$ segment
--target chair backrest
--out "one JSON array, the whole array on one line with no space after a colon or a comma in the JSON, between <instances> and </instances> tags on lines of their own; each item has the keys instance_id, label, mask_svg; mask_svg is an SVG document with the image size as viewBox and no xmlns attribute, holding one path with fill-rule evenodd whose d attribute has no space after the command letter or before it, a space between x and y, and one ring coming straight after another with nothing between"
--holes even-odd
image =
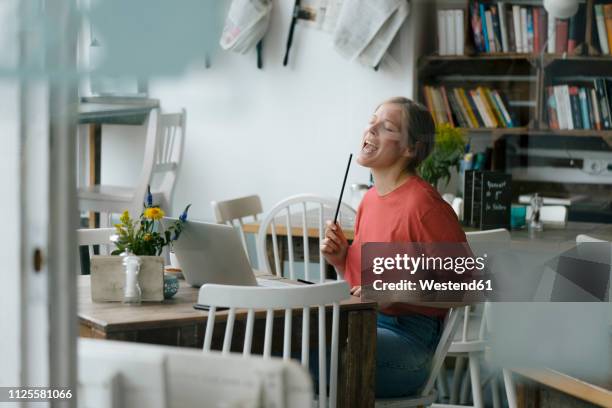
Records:
<instances>
[{"instance_id":1,"label":"chair backrest","mask_svg":"<svg viewBox=\"0 0 612 408\"><path fill-rule=\"evenodd\" d=\"M95 229L77 229L77 240L79 248L79 255L81 274L86 274L87 276L90 272L90 257L96 253L96 247L98 247L99 254L110 254L113 246L109 238L117 231L113 228L99 228Z\"/></svg>"},{"instance_id":2,"label":"chair backrest","mask_svg":"<svg viewBox=\"0 0 612 408\"><path fill-rule=\"evenodd\" d=\"M246 253L248 253L245 233L243 227L246 220L252 217L253 221L258 221L258 215L262 213L262 205L259 195L252 195L224 201L212 201L211 203L216 218L216 222L232 226L238 229Z\"/></svg>"},{"instance_id":3,"label":"chair backrest","mask_svg":"<svg viewBox=\"0 0 612 408\"><path fill-rule=\"evenodd\" d=\"M280 408L311 408L313 400L313 386L308 372L294 362L277 359L246 358L240 355L224 355L215 352L206 354L193 349L116 341L79 338L78 343L78 381L79 405L94 408L127 408L131 407L172 408L202 406L228 407L249 406L272 406Z\"/></svg>"},{"instance_id":4,"label":"chair backrest","mask_svg":"<svg viewBox=\"0 0 612 408\"><path fill-rule=\"evenodd\" d=\"M248 309L243 348L243 355L250 356L253 339L253 331L256 309L264 309L266 314L263 350L263 358L270 358L272 350L274 310L284 310L283 353L283 359L288 361L291 357L292 321L292 309L302 309L301 350L301 362L304 367L309 366L310 314L310 307L318 306L318 341L319 407L327 407L327 382L326 305L332 304L331 351L329 378L329 406L334 407L336 403L337 387L339 320L339 301L350 297L348 285L344 280L311 285L299 285L283 287L258 287L206 284L200 287L198 303L210 306L206 326L203 348L205 352L210 352L216 313L219 307L229 307L222 349L223 355L230 352L237 309Z\"/></svg>"},{"instance_id":5,"label":"chair backrest","mask_svg":"<svg viewBox=\"0 0 612 408\"><path fill-rule=\"evenodd\" d=\"M605 242L609 242L604 240L597 238L584 234L580 234L576 236L576 242L577 244L584 243L595 243L599 242L600 243Z\"/></svg>"},{"instance_id":6,"label":"chair backrest","mask_svg":"<svg viewBox=\"0 0 612 408\"><path fill-rule=\"evenodd\" d=\"M182 108L181 112L175 113L161 113L159 121L157 140L153 170L154 176L160 178L158 185L153 188L155 192L161 193L163 201L159 203L166 211L171 212L172 197L184 151L186 124L186 110Z\"/></svg>"},{"instance_id":7,"label":"chair backrest","mask_svg":"<svg viewBox=\"0 0 612 408\"><path fill-rule=\"evenodd\" d=\"M310 281L310 255L309 236L318 239L320 243L323 240L326 220L333 220L334 214L337 204L337 200L330 198L325 198L310 194L303 194L290 197L276 204L267 214L260 226L257 241L257 254L259 261L259 268L264 271L282 276L282 267L280 260L277 233L286 233L286 240L288 253L289 273L289 279L295 279L295 269L294 265L295 259L293 237L302 235L305 279ZM356 214L355 210L343 202L337 219L341 226L353 228ZM325 281L325 261L320 249L320 245L317 245L319 256L319 269L321 282ZM267 255L268 233L272 236L271 240L274 260L274 272L272 269Z\"/></svg>"},{"instance_id":8,"label":"chair backrest","mask_svg":"<svg viewBox=\"0 0 612 408\"><path fill-rule=\"evenodd\" d=\"M147 130L144 153L143 160L143 166L134 191L134 195L132 201L127 209L130 213L132 217L138 217L142 210L144 200L153 170L158 137L158 131L159 109L152 109L148 116L147 125Z\"/></svg>"},{"instance_id":9,"label":"chair backrest","mask_svg":"<svg viewBox=\"0 0 612 408\"><path fill-rule=\"evenodd\" d=\"M427 380L421 391L421 396L426 397L432 392L435 382L452 342L459 323L459 312L455 309L449 309L449 310L445 319L444 326L440 339L432 358L431 369Z\"/></svg>"},{"instance_id":10,"label":"chair backrest","mask_svg":"<svg viewBox=\"0 0 612 408\"><path fill-rule=\"evenodd\" d=\"M461 308L462 314L462 328L460 342L479 341L485 340L485 333L487 329L487 304L478 304L471 306L465 306ZM505 248L511 241L510 233L506 228L495 229L480 231L467 232L466 235L467 240L474 252L478 252L477 244L490 243L502 244ZM479 330L470 330L470 327L477 327ZM476 257L483 254L475 253Z\"/></svg>"}]
</instances>

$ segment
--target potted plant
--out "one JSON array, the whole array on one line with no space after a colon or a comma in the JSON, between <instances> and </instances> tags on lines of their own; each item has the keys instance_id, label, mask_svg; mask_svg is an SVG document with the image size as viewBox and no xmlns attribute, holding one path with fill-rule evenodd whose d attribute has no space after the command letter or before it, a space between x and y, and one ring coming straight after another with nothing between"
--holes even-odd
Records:
<instances>
[{"instance_id":1,"label":"potted plant","mask_svg":"<svg viewBox=\"0 0 612 408\"><path fill-rule=\"evenodd\" d=\"M162 231L159 222L165 215L164 211L158 206L145 206L138 220L131 219L128 211L124 211L120 218L120 223L115 225L116 233L112 238L116 248L111 255L120 255L124 253L140 256L161 256L164 246L171 246L172 242L178 239L182 230L190 205L187 206L177 221Z\"/></svg>"},{"instance_id":2,"label":"potted plant","mask_svg":"<svg viewBox=\"0 0 612 408\"><path fill-rule=\"evenodd\" d=\"M187 206L177 221L171 224L162 226L160 221L165 215L164 211L158 206L152 204L152 196L149 190L147 200L138 219L132 219L128 211L122 213L119 223L115 224L116 233L110 238L116 248L112 251L111 256L92 256L92 300L97 301L126 301L122 293L130 286L127 282L135 280L134 275L129 279L129 272L123 263L128 257L138 257L139 271L137 277L139 297L144 301L159 301L173 296L178 291L178 282L173 275L164 276L164 259L161 255L165 246L169 246L180 237L190 205Z\"/></svg>"},{"instance_id":3,"label":"potted plant","mask_svg":"<svg viewBox=\"0 0 612 408\"><path fill-rule=\"evenodd\" d=\"M459 172L460 162L465 150L464 132L447 124L442 124L436 128L435 143L434 148L430 155L423 161L419 167L419 172L422 178L437 188L440 180L443 180L447 186L451 176L451 170L453 167Z\"/></svg>"}]
</instances>

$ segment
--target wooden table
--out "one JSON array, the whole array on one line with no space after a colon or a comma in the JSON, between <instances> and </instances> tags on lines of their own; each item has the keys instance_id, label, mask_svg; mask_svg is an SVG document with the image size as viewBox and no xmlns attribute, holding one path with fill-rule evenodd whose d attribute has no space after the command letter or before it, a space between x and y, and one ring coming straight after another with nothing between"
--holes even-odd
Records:
<instances>
[{"instance_id":1,"label":"wooden table","mask_svg":"<svg viewBox=\"0 0 612 408\"><path fill-rule=\"evenodd\" d=\"M525 379L529 382L521 381L517 384L517 402L518 408L533 406L546 406L550 407L563 406L579 407L592 406L583 403L593 404L604 407L612 407L612 381L599 382L591 380L587 381L550 369L513 369L512 371L519 375L519 380ZM553 393L543 391L552 389L556 391Z\"/></svg>"},{"instance_id":2,"label":"wooden table","mask_svg":"<svg viewBox=\"0 0 612 408\"><path fill-rule=\"evenodd\" d=\"M208 312L192 309L197 299L198 289L189 286L181 279L179 292L174 298L160 303L145 303L139 306L127 306L120 303L93 303L90 299L90 276L78 276L78 311L80 336L85 337L128 341L199 348L203 347L203 336ZM358 297L352 297L340 305L338 407L374 407L375 393L376 321L376 302L362 302ZM237 322L234 332L234 339L240 347L241 334L240 321L245 319L246 313L238 313L236 318ZM215 334L222 335L226 314L220 311L216 316ZM275 338L279 340L278 350L282 350L282 333L283 323L280 321L273 326L281 335L275 334ZM311 340L316 344L317 328L317 318L313 314L312 319ZM293 322L296 326L293 333L301 333L301 318L295 310ZM220 338L213 340L213 346L220 348ZM260 345L253 343L253 347L256 352ZM274 343L273 350L278 347Z\"/></svg>"},{"instance_id":3,"label":"wooden table","mask_svg":"<svg viewBox=\"0 0 612 408\"><path fill-rule=\"evenodd\" d=\"M81 99L78 110L78 124L89 124L88 139L88 150L89 172L88 184L93 185L100 184L101 172L101 146L102 124L142 125L145 121L150 111L159 106L159 101L140 98L89 97ZM99 226L99 219L94 213L90 213L89 218L89 226L93 228Z\"/></svg>"},{"instance_id":4,"label":"wooden table","mask_svg":"<svg viewBox=\"0 0 612 408\"><path fill-rule=\"evenodd\" d=\"M306 211L306 220L307 230L309 238L319 239L319 209L311 209ZM291 233L293 237L303 237L303 225L302 212L291 213L290 221L291 227ZM349 217L348 215L342 214L339 221L348 240L354 239L354 227L355 221L354 217ZM284 214L275 218L276 231L277 235L283 236L287 236L286 217ZM258 234L260 226L260 221L253 221L255 222L245 223L243 227L244 233ZM335 209L325 208L323 214L323 220L324 224L328 220L333 220ZM270 228L269 233L272 233Z\"/></svg>"},{"instance_id":5,"label":"wooden table","mask_svg":"<svg viewBox=\"0 0 612 408\"><path fill-rule=\"evenodd\" d=\"M565 228L545 226L543 231L530 231L526 229L514 230L511 231L511 238L514 243L537 242L545 242L555 244L575 243L576 236L580 234L590 235L602 239L612 241L612 224L573 222L569 222ZM306 219L308 230L308 236L311 238L319 238L318 221L318 214L312 210L308 210ZM291 232L293 237L302 237L303 231L301 213L291 214ZM354 220L348 218L341 224L347 239L352 240L354 237ZM284 216L276 218L276 234L282 236L287 236L287 231L285 217ZM254 222L245 223L244 228L244 232L257 234L259 232L260 224L259 220ZM324 212L325 219L333 219L333 214ZM465 232L475 231L479 231L473 228L464 227Z\"/></svg>"},{"instance_id":6,"label":"wooden table","mask_svg":"<svg viewBox=\"0 0 612 408\"><path fill-rule=\"evenodd\" d=\"M525 229L511 231L512 245L518 248L525 247L532 249L536 246L548 250L562 252L571 248L575 245L577 235L584 234L605 240L612 241L612 224L569 222L565 228L545 227L543 231L529 231ZM306 219L309 242L309 259L313 262L319 262L319 219L317 210L308 210ZM291 215L291 234L293 238L294 257L295 261L303 261L304 257L302 216L300 212ZM287 237L286 216L280 216L275 219L276 233L279 237ZM346 218L341 224L346 237L351 242L354 237L354 219ZM287 239L278 239L281 270L284 260L288 258ZM261 222L256 221L244 224L243 229L246 233L258 234ZM271 248L271 238L268 243L268 257L272 269L274 269L274 260ZM334 218L330 210L329 214L324 212L324 220ZM478 230L464 226L466 232ZM268 232L268 237L271 237L271 226ZM328 271L328 277L333 276L332 272Z\"/></svg>"}]
</instances>

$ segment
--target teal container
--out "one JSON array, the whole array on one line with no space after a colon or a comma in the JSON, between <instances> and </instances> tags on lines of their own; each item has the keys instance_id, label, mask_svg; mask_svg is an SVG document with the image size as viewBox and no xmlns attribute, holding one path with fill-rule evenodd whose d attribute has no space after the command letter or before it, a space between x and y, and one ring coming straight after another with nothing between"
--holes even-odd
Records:
<instances>
[{"instance_id":1,"label":"teal container","mask_svg":"<svg viewBox=\"0 0 612 408\"><path fill-rule=\"evenodd\" d=\"M173 297L178 291L179 287L179 283L177 277L172 274L164 273L164 298L169 299Z\"/></svg>"},{"instance_id":2,"label":"teal container","mask_svg":"<svg viewBox=\"0 0 612 408\"><path fill-rule=\"evenodd\" d=\"M511 205L511 229L518 229L526 227L526 206L522 205Z\"/></svg>"}]
</instances>

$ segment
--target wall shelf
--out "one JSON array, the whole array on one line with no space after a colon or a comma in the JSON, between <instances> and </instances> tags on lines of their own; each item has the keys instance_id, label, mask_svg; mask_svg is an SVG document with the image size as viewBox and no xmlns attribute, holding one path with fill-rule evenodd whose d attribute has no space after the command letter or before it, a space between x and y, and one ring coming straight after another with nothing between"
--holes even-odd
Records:
<instances>
[{"instance_id":1,"label":"wall shelf","mask_svg":"<svg viewBox=\"0 0 612 408\"><path fill-rule=\"evenodd\" d=\"M522 126L514 128L462 128L466 133L474 135L491 135L493 141L504 135L540 136L599 137L612 147L612 129L600 130L554 130L549 128L546 102L548 98L546 88L552 85L575 82L589 83L593 78L612 77L612 55L601 55L594 45L591 34L595 16L592 12L596 0L584 1L587 7L584 42L576 47L577 55L542 53L487 53L475 54L470 22L468 17L469 0L458 4L457 8L463 8L466 17L465 21L466 55L440 55L431 48L422 50L422 54L418 60L416 97L420 102L425 103L423 87L427 86L471 89L481 86L499 90L506 95L518 122ZM436 2L432 2L432 16L436 14ZM525 4L540 6L543 2L530 2ZM524 4L517 1L513 1L506 4ZM432 26L436 27L436 21L431 21Z\"/></svg>"}]
</instances>

